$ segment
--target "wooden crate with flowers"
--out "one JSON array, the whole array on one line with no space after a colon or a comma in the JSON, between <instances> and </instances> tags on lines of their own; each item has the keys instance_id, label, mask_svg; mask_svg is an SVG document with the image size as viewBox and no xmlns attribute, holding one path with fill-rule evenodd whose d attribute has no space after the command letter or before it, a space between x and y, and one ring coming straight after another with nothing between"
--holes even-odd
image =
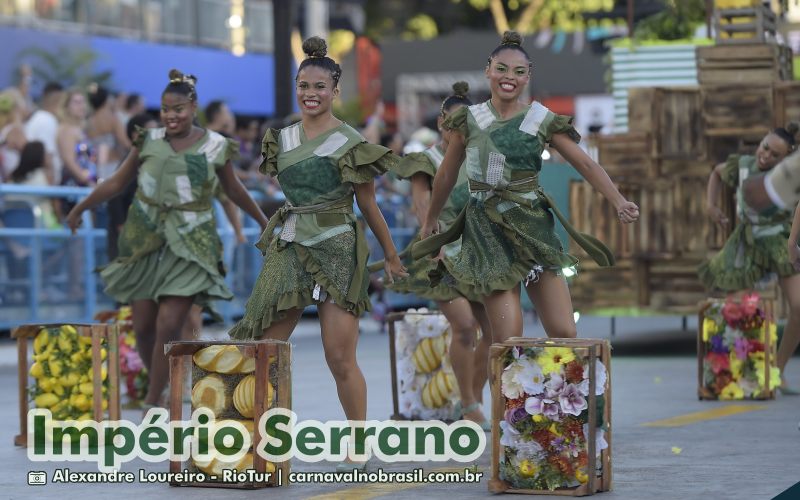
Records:
<instances>
[{"instance_id":1,"label":"wooden crate with flowers","mask_svg":"<svg viewBox=\"0 0 800 500\"><path fill-rule=\"evenodd\" d=\"M780 384L780 372L776 365L777 328L773 318L772 301L765 299L753 292L739 298L729 297L725 300L713 299L704 304L699 314L698 351L698 398L704 400L774 399L775 390Z\"/></svg>"},{"instance_id":2,"label":"wooden crate with flowers","mask_svg":"<svg viewBox=\"0 0 800 500\"><path fill-rule=\"evenodd\" d=\"M119 383L118 332L115 326L101 324L32 324L20 326L12 330L11 337L17 340L20 432L14 439L15 445L26 446L28 435L28 411L32 401L34 408L49 409L54 420L67 421L101 420L105 419L116 420L120 419ZM28 342L33 339L33 361L29 369L28 352ZM29 384L29 376L34 378L33 384Z\"/></svg>"},{"instance_id":3,"label":"wooden crate with flowers","mask_svg":"<svg viewBox=\"0 0 800 500\"><path fill-rule=\"evenodd\" d=\"M451 333L449 324L444 315L438 312L421 308L399 313L392 313L387 318L389 325L390 363L392 380L393 414L391 418L397 420L437 419L447 421L452 420L455 405L459 400L458 388L449 360L448 353Z\"/></svg>"},{"instance_id":4,"label":"wooden crate with flowers","mask_svg":"<svg viewBox=\"0 0 800 500\"><path fill-rule=\"evenodd\" d=\"M123 403L123 408L139 408L146 394L148 385L148 378L147 371L137 349L136 335L133 329L132 312L130 306L124 306L117 310L103 311L95 315L95 320L116 325L119 332L119 360L121 384L124 384L127 402Z\"/></svg>"},{"instance_id":5,"label":"wooden crate with flowers","mask_svg":"<svg viewBox=\"0 0 800 500\"><path fill-rule=\"evenodd\" d=\"M494 493L547 494L581 496L611 490L611 424L610 345L606 340L583 339L539 339L515 337L491 347L489 364L492 399L492 458L489 490Z\"/></svg>"},{"instance_id":6,"label":"wooden crate with flowers","mask_svg":"<svg viewBox=\"0 0 800 500\"><path fill-rule=\"evenodd\" d=\"M202 486L249 489L281 485L280 477L288 478L289 461L275 463L267 461L255 451L263 438L263 429L257 426L262 415L272 408L291 409L291 370L290 365L291 345L287 342L271 340L253 341L184 341L168 343L166 349L170 365L170 421L183 420L182 398L186 367L191 365L191 409L206 408L213 414L217 426L238 422L249 432L252 446L240 460L233 462L223 460L221 454L204 461L190 459L184 463L178 460L170 460L170 472L179 472L185 469L206 474L212 480L202 481L170 482L174 486ZM257 476L245 476L246 481L224 482L225 469L241 472L252 470L259 473L272 473L267 480Z\"/></svg>"}]
</instances>

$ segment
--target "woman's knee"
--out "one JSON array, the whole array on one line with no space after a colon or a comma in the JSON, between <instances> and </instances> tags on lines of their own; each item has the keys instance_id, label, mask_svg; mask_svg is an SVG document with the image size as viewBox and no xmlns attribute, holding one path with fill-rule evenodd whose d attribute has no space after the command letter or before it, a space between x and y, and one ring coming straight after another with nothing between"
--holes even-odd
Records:
<instances>
[{"instance_id":1,"label":"woman's knee","mask_svg":"<svg viewBox=\"0 0 800 500\"><path fill-rule=\"evenodd\" d=\"M467 347L471 347L474 345L479 327L478 322L471 316L468 318L459 318L458 320L452 321L450 323L452 335L452 342L457 342L461 345Z\"/></svg>"},{"instance_id":2,"label":"woman's knee","mask_svg":"<svg viewBox=\"0 0 800 500\"><path fill-rule=\"evenodd\" d=\"M350 353L338 349L331 352L326 352L325 357L328 365L334 378L338 380L342 380L348 378L352 371L357 368L357 365L354 353Z\"/></svg>"},{"instance_id":3,"label":"woman's knee","mask_svg":"<svg viewBox=\"0 0 800 500\"><path fill-rule=\"evenodd\" d=\"M547 329L548 337L553 338L577 338L577 331L575 323L571 324L555 325L554 327Z\"/></svg>"}]
</instances>

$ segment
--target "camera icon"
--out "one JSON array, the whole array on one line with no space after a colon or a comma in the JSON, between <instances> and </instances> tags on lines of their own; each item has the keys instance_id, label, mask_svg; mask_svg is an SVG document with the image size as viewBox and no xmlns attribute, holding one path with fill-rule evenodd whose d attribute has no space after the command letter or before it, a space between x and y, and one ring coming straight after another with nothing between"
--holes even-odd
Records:
<instances>
[{"instance_id":1,"label":"camera icon","mask_svg":"<svg viewBox=\"0 0 800 500\"><path fill-rule=\"evenodd\" d=\"M47 485L47 475L45 471L28 471L28 485Z\"/></svg>"}]
</instances>

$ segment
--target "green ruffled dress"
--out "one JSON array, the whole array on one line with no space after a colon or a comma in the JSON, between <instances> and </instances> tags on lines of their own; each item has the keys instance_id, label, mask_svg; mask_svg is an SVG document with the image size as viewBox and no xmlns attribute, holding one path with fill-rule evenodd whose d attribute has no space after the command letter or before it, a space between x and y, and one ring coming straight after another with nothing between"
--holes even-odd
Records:
<instances>
[{"instance_id":1,"label":"green ruffled dress","mask_svg":"<svg viewBox=\"0 0 800 500\"><path fill-rule=\"evenodd\" d=\"M462 296L453 286L440 282L433 286L429 275L437 269L437 262L430 258L414 260L409 257L406 261L409 277L394 280L395 282L387 287L399 293L412 293L426 299L438 301L449 301ZM444 157L444 152L439 145L435 145L422 152L412 153L403 157L394 172L401 178L408 179L418 173L428 175L431 183ZM453 223L466 205L469 198L469 190L466 170L461 168L455 186L442 210L440 217L440 224L445 229ZM459 253L462 241L458 240L445 246L445 252L444 259L451 259ZM469 300L480 300L477 296Z\"/></svg>"},{"instance_id":2,"label":"green ruffled dress","mask_svg":"<svg viewBox=\"0 0 800 500\"><path fill-rule=\"evenodd\" d=\"M222 244L218 235L212 201L219 184L216 171L238 155L238 144L215 132L207 130L203 138L186 150L175 152L165 138L165 128L159 128L141 132L137 144L141 164L137 180L137 191L118 240L119 256L100 272L108 295L123 303L144 299L157 300L164 296L193 296L197 304L205 306L209 300L230 300L233 296L225 284L222 262Z\"/></svg>"},{"instance_id":3,"label":"green ruffled dress","mask_svg":"<svg viewBox=\"0 0 800 500\"><path fill-rule=\"evenodd\" d=\"M560 220L569 234L601 265L612 265L615 259L608 249L595 238L576 232L539 185L538 176L542 166L541 153L553 135L563 133L578 143L580 137L572 126L570 117L554 114L537 101L509 119L501 119L489 101L460 109L448 117L443 126L462 133L466 144L465 164L470 194L466 207L448 230L417 243L411 250L415 260L437 251L443 245L461 236L461 252L439 264L438 277L466 297L485 297L493 292L511 289L521 282L535 281L543 270L560 271L578 265L578 259L564 251L554 229L554 214Z\"/></svg>"},{"instance_id":4,"label":"green ruffled dress","mask_svg":"<svg viewBox=\"0 0 800 500\"><path fill-rule=\"evenodd\" d=\"M761 173L757 166L755 157L748 155L730 155L721 174L723 182L736 190L738 223L720 252L710 260L703 263L699 268L700 279L708 289L731 292L750 289L774 272L780 277L786 277L797 274L790 261L787 247L793 216L792 212L775 210L771 213L761 214L747 205L743 199L742 184L749 176Z\"/></svg>"},{"instance_id":5,"label":"green ruffled dress","mask_svg":"<svg viewBox=\"0 0 800 500\"><path fill-rule=\"evenodd\" d=\"M368 250L363 229L358 225L353 210L354 184L373 182L375 177L396 166L398 159L388 148L367 143L359 133L347 124L343 124L311 140L306 139L301 122L278 131L269 129L263 139L261 173L277 176L288 202L273 217L257 245L265 256L263 266L246 306L244 316L229 333L232 338L246 339L262 337L263 330L284 317L287 310L323 302L329 295L334 303L357 316L371 309L367 292L369 277L366 269Z\"/></svg>"}]
</instances>

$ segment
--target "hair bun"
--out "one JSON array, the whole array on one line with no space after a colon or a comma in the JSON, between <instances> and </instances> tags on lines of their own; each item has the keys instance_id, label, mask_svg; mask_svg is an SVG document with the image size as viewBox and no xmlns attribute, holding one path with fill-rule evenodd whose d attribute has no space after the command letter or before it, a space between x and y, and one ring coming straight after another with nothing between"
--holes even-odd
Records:
<instances>
[{"instance_id":1,"label":"hair bun","mask_svg":"<svg viewBox=\"0 0 800 500\"><path fill-rule=\"evenodd\" d=\"M510 45L521 46L523 41L522 36L518 32L514 31L505 31L502 37L501 45Z\"/></svg>"},{"instance_id":2,"label":"hair bun","mask_svg":"<svg viewBox=\"0 0 800 500\"><path fill-rule=\"evenodd\" d=\"M182 81L184 76L182 72L176 69L171 69L169 72L169 77L170 81Z\"/></svg>"},{"instance_id":3,"label":"hair bun","mask_svg":"<svg viewBox=\"0 0 800 500\"><path fill-rule=\"evenodd\" d=\"M793 137L797 135L798 131L800 131L800 124L797 124L799 123L792 121L794 122L790 122L785 126L785 130Z\"/></svg>"},{"instance_id":4,"label":"hair bun","mask_svg":"<svg viewBox=\"0 0 800 500\"><path fill-rule=\"evenodd\" d=\"M469 90L469 84L464 81L458 81L452 85L453 95L457 96L464 97L468 94Z\"/></svg>"},{"instance_id":5,"label":"hair bun","mask_svg":"<svg viewBox=\"0 0 800 500\"><path fill-rule=\"evenodd\" d=\"M303 52L310 58L321 58L327 56L327 44L325 40L317 36L313 36L305 40L302 45Z\"/></svg>"}]
</instances>

